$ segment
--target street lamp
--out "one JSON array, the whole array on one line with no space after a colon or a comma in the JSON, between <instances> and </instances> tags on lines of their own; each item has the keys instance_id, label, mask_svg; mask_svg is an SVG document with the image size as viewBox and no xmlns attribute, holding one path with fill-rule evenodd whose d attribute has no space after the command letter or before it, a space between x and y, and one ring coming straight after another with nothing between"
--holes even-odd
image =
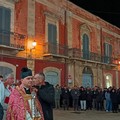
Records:
<instances>
[{"instance_id":1,"label":"street lamp","mask_svg":"<svg viewBox=\"0 0 120 120\"><path fill-rule=\"evenodd\" d=\"M35 48L37 44L38 43L34 40L32 43L32 48L30 48L30 54L34 48L35 50Z\"/></svg>"},{"instance_id":2,"label":"street lamp","mask_svg":"<svg viewBox=\"0 0 120 120\"><path fill-rule=\"evenodd\" d=\"M35 48L35 47L37 44L38 43L34 40L32 43L33 48Z\"/></svg>"}]
</instances>

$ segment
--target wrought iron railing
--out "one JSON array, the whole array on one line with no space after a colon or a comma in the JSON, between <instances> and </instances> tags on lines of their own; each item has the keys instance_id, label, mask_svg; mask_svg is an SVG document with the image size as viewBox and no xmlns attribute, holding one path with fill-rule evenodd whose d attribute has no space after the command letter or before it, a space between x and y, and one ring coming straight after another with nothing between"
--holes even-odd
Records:
<instances>
[{"instance_id":1,"label":"wrought iron railing","mask_svg":"<svg viewBox=\"0 0 120 120\"><path fill-rule=\"evenodd\" d=\"M45 43L44 46L44 54L50 54L59 55L68 56L68 47L64 45L52 43Z\"/></svg>"},{"instance_id":2,"label":"wrought iron railing","mask_svg":"<svg viewBox=\"0 0 120 120\"><path fill-rule=\"evenodd\" d=\"M13 32L2 30L0 30L0 45L13 48L20 49L24 49L25 47L25 40L26 36L25 35Z\"/></svg>"},{"instance_id":3,"label":"wrought iron railing","mask_svg":"<svg viewBox=\"0 0 120 120\"><path fill-rule=\"evenodd\" d=\"M97 53L91 52L86 51L88 52L85 51L81 51L80 49L72 48L73 49L69 49L69 55L73 58L77 58L85 60L88 60L100 62L108 64L115 64L115 61L116 59L112 57L101 55Z\"/></svg>"},{"instance_id":4,"label":"wrought iron railing","mask_svg":"<svg viewBox=\"0 0 120 120\"><path fill-rule=\"evenodd\" d=\"M115 64L115 58L107 56L104 56L97 53L85 51L81 51L80 49L74 48L68 49L68 47L64 45L56 44L49 43L45 43L44 46L44 54L50 54L61 55L69 57L75 59L89 60L103 63L110 64Z\"/></svg>"}]
</instances>

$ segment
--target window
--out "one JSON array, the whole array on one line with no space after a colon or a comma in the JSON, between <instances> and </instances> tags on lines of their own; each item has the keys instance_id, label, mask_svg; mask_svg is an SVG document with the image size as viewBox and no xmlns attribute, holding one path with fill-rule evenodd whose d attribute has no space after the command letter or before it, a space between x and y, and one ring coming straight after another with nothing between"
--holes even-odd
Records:
<instances>
[{"instance_id":1,"label":"window","mask_svg":"<svg viewBox=\"0 0 120 120\"><path fill-rule=\"evenodd\" d=\"M105 76L106 82L106 86L108 89L111 85L112 87L112 76L111 75L107 75Z\"/></svg>"},{"instance_id":2,"label":"window","mask_svg":"<svg viewBox=\"0 0 120 120\"><path fill-rule=\"evenodd\" d=\"M112 45L108 44L109 43L104 43L104 62L107 63L111 63L112 62L112 58L111 60L112 56Z\"/></svg>"},{"instance_id":3,"label":"window","mask_svg":"<svg viewBox=\"0 0 120 120\"><path fill-rule=\"evenodd\" d=\"M90 55L89 54L89 38L87 34L83 34L83 52L82 50L83 54L83 59L89 59Z\"/></svg>"},{"instance_id":4,"label":"window","mask_svg":"<svg viewBox=\"0 0 120 120\"><path fill-rule=\"evenodd\" d=\"M49 52L53 53L53 54L57 52L57 26L53 24L49 23L48 24L48 48Z\"/></svg>"},{"instance_id":5,"label":"window","mask_svg":"<svg viewBox=\"0 0 120 120\"><path fill-rule=\"evenodd\" d=\"M46 13L45 11L46 19L45 24L46 22L45 29L46 36L45 43L44 52L50 54L58 54L59 50L59 45L58 47L59 41L59 21L58 17L54 14L51 13L47 11Z\"/></svg>"},{"instance_id":6,"label":"window","mask_svg":"<svg viewBox=\"0 0 120 120\"><path fill-rule=\"evenodd\" d=\"M9 47L10 43L10 23L11 19L10 21L11 17L11 10L7 8L0 6L0 44L4 45L8 45Z\"/></svg>"}]
</instances>

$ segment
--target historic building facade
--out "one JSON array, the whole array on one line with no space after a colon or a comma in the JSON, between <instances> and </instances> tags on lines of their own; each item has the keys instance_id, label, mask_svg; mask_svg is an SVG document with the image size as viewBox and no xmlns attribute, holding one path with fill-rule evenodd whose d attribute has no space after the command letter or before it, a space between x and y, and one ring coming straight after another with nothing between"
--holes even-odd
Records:
<instances>
[{"instance_id":1,"label":"historic building facade","mask_svg":"<svg viewBox=\"0 0 120 120\"><path fill-rule=\"evenodd\" d=\"M16 79L20 79L20 71L23 66L27 66L32 69L33 73L43 71L46 76L46 80L53 84L53 85L60 84L61 86L65 85L72 86L76 85L80 86L89 87L99 86L103 88L106 87L113 86L120 87L120 74L119 67L120 43L120 29L79 7L75 5L67 0L0 0L0 19L0 38L0 74L4 75L11 72L15 73ZM34 42L36 42L36 46L31 45Z\"/></svg>"}]
</instances>

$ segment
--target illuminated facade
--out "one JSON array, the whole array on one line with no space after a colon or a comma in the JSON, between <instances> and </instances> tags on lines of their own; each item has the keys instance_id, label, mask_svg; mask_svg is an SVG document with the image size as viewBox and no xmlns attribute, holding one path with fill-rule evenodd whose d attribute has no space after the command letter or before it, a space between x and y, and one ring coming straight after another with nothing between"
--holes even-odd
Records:
<instances>
[{"instance_id":1,"label":"illuminated facade","mask_svg":"<svg viewBox=\"0 0 120 120\"><path fill-rule=\"evenodd\" d=\"M23 66L27 66L32 69L33 73L37 72L42 71L46 74L46 80L54 85L58 84L63 85L73 86L75 85L87 87L92 87L96 85L102 87L102 88L112 86L120 87L120 74L118 60L119 62L120 48L120 29L112 25L96 16L77 6L67 0L5 0L0 0L0 15L2 19L0 19L0 74L6 75L5 70L8 73L12 71L15 75L16 79L20 79L19 72L20 74L20 70ZM36 46L32 46L32 42L36 42Z\"/></svg>"}]
</instances>

